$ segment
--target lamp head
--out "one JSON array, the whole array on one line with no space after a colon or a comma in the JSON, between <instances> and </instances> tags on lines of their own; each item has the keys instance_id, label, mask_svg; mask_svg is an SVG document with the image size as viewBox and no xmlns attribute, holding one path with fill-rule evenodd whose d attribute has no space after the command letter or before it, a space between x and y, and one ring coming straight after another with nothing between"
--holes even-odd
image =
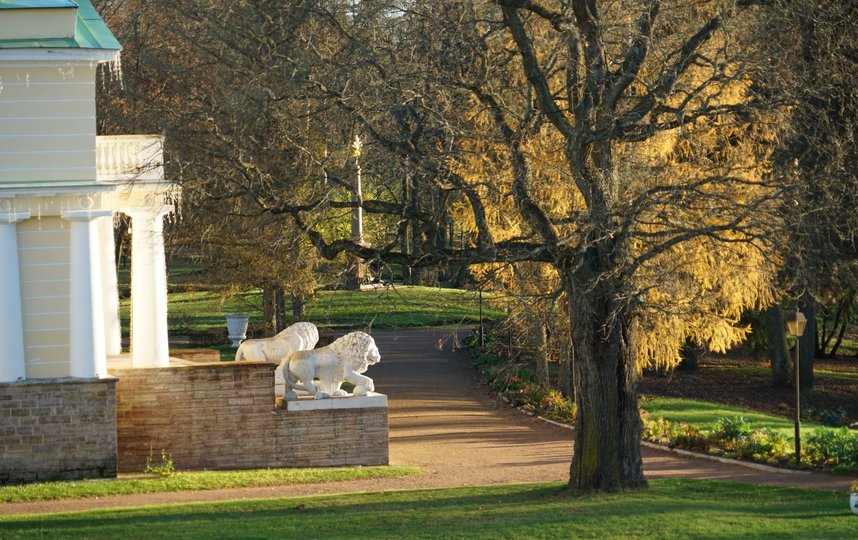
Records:
<instances>
[{"instance_id":1,"label":"lamp head","mask_svg":"<svg viewBox=\"0 0 858 540\"><path fill-rule=\"evenodd\" d=\"M803 313L797 310L786 322L788 333L794 336L799 337L803 335L807 322L807 320Z\"/></svg>"}]
</instances>

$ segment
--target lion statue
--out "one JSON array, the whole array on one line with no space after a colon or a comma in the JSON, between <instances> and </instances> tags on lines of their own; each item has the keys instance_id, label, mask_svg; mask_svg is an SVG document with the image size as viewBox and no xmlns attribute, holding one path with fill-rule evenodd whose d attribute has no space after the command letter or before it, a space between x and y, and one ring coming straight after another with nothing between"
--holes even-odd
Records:
<instances>
[{"instance_id":1,"label":"lion statue","mask_svg":"<svg viewBox=\"0 0 858 540\"><path fill-rule=\"evenodd\" d=\"M235 360L260 361L279 363L296 351L313 349L319 340L318 328L314 324L307 322L298 322L288 327L273 337L258 339L248 339L242 342L237 350ZM285 390L283 375L279 366L275 371L275 396L282 396Z\"/></svg>"},{"instance_id":2,"label":"lion statue","mask_svg":"<svg viewBox=\"0 0 858 540\"><path fill-rule=\"evenodd\" d=\"M373 338L364 332L352 332L319 349L298 351L283 359L279 368L283 374L287 385L290 389L286 394L286 399L297 399L296 389L306 391L313 395L315 399L324 399L332 396L340 397L348 394L339 387L346 380L355 386L354 395L364 395L374 390L373 379L362 375L370 366L380 362L380 354ZM318 383L313 382L318 379Z\"/></svg>"}]
</instances>

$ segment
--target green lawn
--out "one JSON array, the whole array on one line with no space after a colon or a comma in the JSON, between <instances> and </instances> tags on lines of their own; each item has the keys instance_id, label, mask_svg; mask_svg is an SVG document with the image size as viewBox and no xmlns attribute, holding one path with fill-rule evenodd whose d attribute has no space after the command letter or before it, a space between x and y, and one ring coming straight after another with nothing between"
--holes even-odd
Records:
<instances>
[{"instance_id":1,"label":"green lawn","mask_svg":"<svg viewBox=\"0 0 858 540\"><path fill-rule=\"evenodd\" d=\"M580 497L565 495L560 484L534 484L434 490L365 493L298 498L203 503L19 517L0 517L0 537L5 539L42 537L49 538L422 538L745 538L854 538L858 519L849 512L846 492L816 491L711 481L665 480L653 481L650 490Z\"/></svg>"},{"instance_id":2,"label":"green lawn","mask_svg":"<svg viewBox=\"0 0 858 540\"><path fill-rule=\"evenodd\" d=\"M651 396L642 396L640 406L654 418L663 418L672 422L682 422L687 423L699 429L708 429L720 418L728 418L736 416L741 416L748 420L754 429L769 428L776 430L792 438L794 434L794 420L789 418L773 416L738 407L711 402L705 402L686 399ZM823 425L817 423L802 421L802 434L808 433Z\"/></svg>"},{"instance_id":3,"label":"green lawn","mask_svg":"<svg viewBox=\"0 0 858 540\"><path fill-rule=\"evenodd\" d=\"M336 328L384 328L461 325L473 325L479 322L479 301L477 292L455 289L411 286L398 286L385 289L357 291L319 291L307 307L306 319L321 327ZM168 324L171 335L179 335L184 332L205 330L213 328L225 328L224 314L240 312L250 314L250 325L260 325L262 320L261 290L250 290L226 297L217 292L202 291L171 293L168 299ZM130 302L124 299L121 303L121 315L124 333L128 331ZM484 302L484 318L497 319L503 317L503 313Z\"/></svg>"},{"instance_id":4,"label":"green lawn","mask_svg":"<svg viewBox=\"0 0 858 540\"><path fill-rule=\"evenodd\" d=\"M113 480L52 482L0 487L0 503L99 497L116 495L204 490L250 487L261 487L397 477L423 473L418 467L400 467L381 466L377 467L287 468L233 471L176 472L168 476L149 478L120 478Z\"/></svg>"}]
</instances>

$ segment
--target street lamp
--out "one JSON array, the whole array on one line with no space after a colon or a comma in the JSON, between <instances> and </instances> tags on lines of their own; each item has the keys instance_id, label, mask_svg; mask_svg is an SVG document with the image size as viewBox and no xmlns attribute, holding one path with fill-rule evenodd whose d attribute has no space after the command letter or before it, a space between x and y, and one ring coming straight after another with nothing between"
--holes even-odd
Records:
<instances>
[{"instance_id":1,"label":"street lamp","mask_svg":"<svg viewBox=\"0 0 858 540\"><path fill-rule=\"evenodd\" d=\"M796 310L795 314L786 323L788 333L796 337L796 346L795 344L796 355L794 367L795 377L796 410L795 413L795 452L796 466L800 468L801 460L800 416L800 380L799 357L800 344L799 341L804 332L807 321L806 317L800 311Z\"/></svg>"}]
</instances>

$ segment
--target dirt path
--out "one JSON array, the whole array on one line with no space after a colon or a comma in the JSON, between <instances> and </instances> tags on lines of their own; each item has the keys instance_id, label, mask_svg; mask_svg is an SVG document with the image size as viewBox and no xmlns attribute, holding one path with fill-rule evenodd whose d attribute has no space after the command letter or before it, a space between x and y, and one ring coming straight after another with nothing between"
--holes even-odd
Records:
<instances>
[{"instance_id":1,"label":"dirt path","mask_svg":"<svg viewBox=\"0 0 858 540\"><path fill-rule=\"evenodd\" d=\"M450 330L377 332L375 336L383 361L368 372L379 391L388 394L390 410L390 461L392 465L420 466L427 472L422 475L399 478L291 486L123 496L31 503L0 505L0 514L40 513L218 500L298 496L302 495L547 481L563 481L568 479L572 450L572 432L510 409L493 399L479 386L466 354L453 351L453 336ZM644 448L644 467L648 478L687 477L846 490L851 479L824 474L794 475L767 472Z\"/></svg>"}]
</instances>

